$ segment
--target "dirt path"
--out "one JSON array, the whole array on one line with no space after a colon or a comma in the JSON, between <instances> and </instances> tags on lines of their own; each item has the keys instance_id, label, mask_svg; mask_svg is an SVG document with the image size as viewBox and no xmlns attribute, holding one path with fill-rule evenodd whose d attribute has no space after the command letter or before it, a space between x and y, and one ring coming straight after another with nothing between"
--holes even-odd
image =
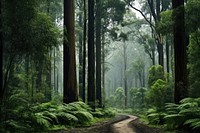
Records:
<instances>
[{"instance_id":1,"label":"dirt path","mask_svg":"<svg viewBox=\"0 0 200 133\"><path fill-rule=\"evenodd\" d=\"M97 123L94 125L86 127L80 127L72 128L67 130L63 130L54 132L51 133L162 133L157 129L149 127L148 126L141 123L140 122L138 118L138 117L130 115L120 115L110 120L99 123Z\"/></svg>"},{"instance_id":2,"label":"dirt path","mask_svg":"<svg viewBox=\"0 0 200 133\"><path fill-rule=\"evenodd\" d=\"M135 129L134 128L131 124L131 122L136 120L139 118L135 116L132 116L128 115L129 118L116 123L111 126L111 129L112 133L136 133Z\"/></svg>"}]
</instances>

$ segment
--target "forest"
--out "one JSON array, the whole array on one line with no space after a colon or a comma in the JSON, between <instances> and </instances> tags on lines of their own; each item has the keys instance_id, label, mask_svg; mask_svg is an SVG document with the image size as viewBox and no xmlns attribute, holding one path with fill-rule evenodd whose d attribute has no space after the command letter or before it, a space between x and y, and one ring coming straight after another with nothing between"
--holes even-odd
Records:
<instances>
[{"instance_id":1,"label":"forest","mask_svg":"<svg viewBox=\"0 0 200 133\"><path fill-rule=\"evenodd\" d=\"M0 133L122 133L200 133L200 33L200 0L0 0L0 122Z\"/></svg>"}]
</instances>

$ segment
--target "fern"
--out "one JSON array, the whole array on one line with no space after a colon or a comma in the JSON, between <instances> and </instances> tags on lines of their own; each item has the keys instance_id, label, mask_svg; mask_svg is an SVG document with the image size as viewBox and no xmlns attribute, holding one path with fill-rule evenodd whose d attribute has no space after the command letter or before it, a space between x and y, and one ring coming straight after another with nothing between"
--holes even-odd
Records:
<instances>
[{"instance_id":1,"label":"fern","mask_svg":"<svg viewBox=\"0 0 200 133\"><path fill-rule=\"evenodd\" d=\"M74 124L78 122L78 118L75 116L69 113L62 112L58 112L56 115L58 119L59 123L66 125L69 124L70 125Z\"/></svg>"},{"instance_id":2,"label":"fern","mask_svg":"<svg viewBox=\"0 0 200 133\"><path fill-rule=\"evenodd\" d=\"M92 114L88 112L84 111L75 111L74 114L78 119L80 121L78 122L82 124L86 123L91 122L94 118Z\"/></svg>"},{"instance_id":3,"label":"fern","mask_svg":"<svg viewBox=\"0 0 200 133\"><path fill-rule=\"evenodd\" d=\"M200 118L196 118L194 119L190 119L186 121L185 121L184 125L190 125L190 127L192 127L194 129L199 129L200 127Z\"/></svg>"},{"instance_id":4,"label":"fern","mask_svg":"<svg viewBox=\"0 0 200 133\"><path fill-rule=\"evenodd\" d=\"M43 111L45 112L42 112L42 115L47 117L50 118L53 123L58 123L58 120L56 114L52 112L47 111Z\"/></svg>"},{"instance_id":5,"label":"fern","mask_svg":"<svg viewBox=\"0 0 200 133\"><path fill-rule=\"evenodd\" d=\"M166 120L167 126L169 129L175 129L181 126L181 124L182 126L185 120L184 119L184 115L178 114L170 114L172 115L168 115L163 118Z\"/></svg>"},{"instance_id":6,"label":"fern","mask_svg":"<svg viewBox=\"0 0 200 133\"><path fill-rule=\"evenodd\" d=\"M33 118L34 119L35 119L36 124L37 124L41 127L45 129L48 129L49 128L51 124L50 123L51 120L52 122L51 118L48 117L43 115L43 113L36 113Z\"/></svg>"}]
</instances>

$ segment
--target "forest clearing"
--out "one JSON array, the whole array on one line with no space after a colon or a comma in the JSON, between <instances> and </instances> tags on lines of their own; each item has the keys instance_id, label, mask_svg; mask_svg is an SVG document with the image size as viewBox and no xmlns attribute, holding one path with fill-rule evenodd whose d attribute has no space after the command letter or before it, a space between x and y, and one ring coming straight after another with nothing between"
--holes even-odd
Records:
<instances>
[{"instance_id":1,"label":"forest clearing","mask_svg":"<svg viewBox=\"0 0 200 133\"><path fill-rule=\"evenodd\" d=\"M200 20L200 0L0 0L0 122L0 133L200 133Z\"/></svg>"}]
</instances>

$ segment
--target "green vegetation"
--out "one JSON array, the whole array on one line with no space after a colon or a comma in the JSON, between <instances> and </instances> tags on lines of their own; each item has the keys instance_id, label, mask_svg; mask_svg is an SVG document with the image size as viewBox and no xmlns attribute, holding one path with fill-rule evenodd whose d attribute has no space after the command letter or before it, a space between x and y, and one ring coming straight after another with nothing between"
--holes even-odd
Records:
<instances>
[{"instance_id":1,"label":"green vegetation","mask_svg":"<svg viewBox=\"0 0 200 133\"><path fill-rule=\"evenodd\" d=\"M90 125L95 122L100 118L107 118L115 116L115 112L112 111L114 110L108 109L98 109L94 112L92 112L90 107L86 104L82 102L75 102L68 104L63 104L60 102L53 101L45 103L31 104L28 98L28 94L23 91L17 91L8 99L7 103L2 112L1 115L2 120L6 119L6 121L2 121L0 124L0 132L21 132L19 133L25 132L23 133L30 132L40 132L53 130L64 129L70 126L89 125Z\"/></svg>"}]
</instances>

